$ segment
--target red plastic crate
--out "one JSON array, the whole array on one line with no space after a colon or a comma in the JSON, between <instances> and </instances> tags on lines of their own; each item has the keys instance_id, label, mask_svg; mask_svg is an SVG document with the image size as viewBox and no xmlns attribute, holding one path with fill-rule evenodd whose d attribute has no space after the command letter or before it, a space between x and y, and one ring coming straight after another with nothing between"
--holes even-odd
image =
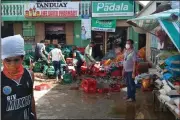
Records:
<instances>
[{"instance_id":1,"label":"red plastic crate","mask_svg":"<svg viewBox=\"0 0 180 120\"><path fill-rule=\"evenodd\" d=\"M106 93L110 92L110 89L108 88L104 88L100 89L97 89L97 92L100 93Z\"/></svg>"},{"instance_id":2,"label":"red plastic crate","mask_svg":"<svg viewBox=\"0 0 180 120\"><path fill-rule=\"evenodd\" d=\"M85 50L85 48L83 47L79 47L76 49L82 53L80 54L84 54Z\"/></svg>"},{"instance_id":3,"label":"red plastic crate","mask_svg":"<svg viewBox=\"0 0 180 120\"><path fill-rule=\"evenodd\" d=\"M117 77L118 76L122 76L122 71L120 70L116 70L112 72L111 75L112 76Z\"/></svg>"},{"instance_id":4,"label":"red plastic crate","mask_svg":"<svg viewBox=\"0 0 180 120\"><path fill-rule=\"evenodd\" d=\"M42 84L35 86L35 88L34 89L38 91L46 90L50 89L50 86L47 84Z\"/></svg>"},{"instance_id":5,"label":"red plastic crate","mask_svg":"<svg viewBox=\"0 0 180 120\"><path fill-rule=\"evenodd\" d=\"M107 73L105 72L99 72L98 75L99 77L103 77L107 76Z\"/></svg>"},{"instance_id":6,"label":"red plastic crate","mask_svg":"<svg viewBox=\"0 0 180 120\"><path fill-rule=\"evenodd\" d=\"M85 79L82 81L81 87L82 87L84 92L89 93L96 93L97 83L97 81L93 79L89 78Z\"/></svg>"},{"instance_id":7,"label":"red plastic crate","mask_svg":"<svg viewBox=\"0 0 180 120\"><path fill-rule=\"evenodd\" d=\"M81 66L81 70L84 71L88 70L87 69L87 67L85 66Z\"/></svg>"}]
</instances>

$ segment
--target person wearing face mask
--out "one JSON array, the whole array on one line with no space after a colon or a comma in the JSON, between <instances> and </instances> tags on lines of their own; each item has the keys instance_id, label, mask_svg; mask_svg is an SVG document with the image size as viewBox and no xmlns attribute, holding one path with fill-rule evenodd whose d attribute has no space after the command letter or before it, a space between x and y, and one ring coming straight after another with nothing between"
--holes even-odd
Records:
<instances>
[{"instance_id":1,"label":"person wearing face mask","mask_svg":"<svg viewBox=\"0 0 180 120\"><path fill-rule=\"evenodd\" d=\"M1 72L1 119L4 120L36 120L35 103L33 93L33 83L34 77L33 73L23 67L22 62L23 64L23 59L25 54L24 47L24 39L19 35L13 35L15 36L11 36L1 39L1 48L2 52L1 56L3 64L3 69Z\"/></svg>"},{"instance_id":2,"label":"person wearing face mask","mask_svg":"<svg viewBox=\"0 0 180 120\"><path fill-rule=\"evenodd\" d=\"M131 102L135 101L135 96L136 88L134 80L135 76L135 73L136 59L137 61L136 57L136 53L134 49L133 48L133 44L134 44L133 40L129 39L126 42L126 46L125 44L126 49L124 53L123 69L122 76L126 79L127 87L127 96L123 99L125 99L129 102Z\"/></svg>"}]
</instances>

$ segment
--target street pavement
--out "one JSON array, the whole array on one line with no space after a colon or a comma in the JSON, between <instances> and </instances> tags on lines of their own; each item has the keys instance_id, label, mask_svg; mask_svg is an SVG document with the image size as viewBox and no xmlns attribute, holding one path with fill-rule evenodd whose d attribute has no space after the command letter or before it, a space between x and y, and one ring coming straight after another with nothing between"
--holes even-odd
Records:
<instances>
[{"instance_id":1,"label":"street pavement","mask_svg":"<svg viewBox=\"0 0 180 120\"><path fill-rule=\"evenodd\" d=\"M66 85L55 84L51 84L52 88L50 90L40 91L34 91L34 94L36 102L36 107L37 115L38 119L88 119L106 119L110 118L133 119L157 119L170 120L174 119L173 115L168 112L154 112L153 108L152 97L152 93L150 92L141 92L141 90L137 90L136 94L137 98L136 102L132 103L127 103L124 99L123 101L123 97L126 93L124 88L121 92L117 93L101 94L89 94L85 93L81 90L73 90L69 89L73 86L76 86L76 84ZM35 82L35 85L41 84L39 82Z\"/></svg>"}]
</instances>

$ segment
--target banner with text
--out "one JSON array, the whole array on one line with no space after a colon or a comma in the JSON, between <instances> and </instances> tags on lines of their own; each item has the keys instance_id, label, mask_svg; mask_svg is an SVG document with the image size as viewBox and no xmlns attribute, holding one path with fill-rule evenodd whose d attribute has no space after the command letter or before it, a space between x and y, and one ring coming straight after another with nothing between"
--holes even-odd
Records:
<instances>
[{"instance_id":1,"label":"banner with text","mask_svg":"<svg viewBox=\"0 0 180 120\"><path fill-rule=\"evenodd\" d=\"M103 17L118 16L133 16L134 14L134 1L96 1L92 2L92 17Z\"/></svg>"},{"instance_id":2,"label":"banner with text","mask_svg":"<svg viewBox=\"0 0 180 120\"><path fill-rule=\"evenodd\" d=\"M64 18L68 17L66 18L73 17L79 17L79 2L29 2L29 3L25 5L25 17L27 18L38 17L42 18L40 17L50 18L48 17L53 18L51 17L56 18Z\"/></svg>"},{"instance_id":3,"label":"banner with text","mask_svg":"<svg viewBox=\"0 0 180 120\"><path fill-rule=\"evenodd\" d=\"M94 31L98 31L111 32L115 32L116 26L116 20L102 20L92 19L92 30Z\"/></svg>"},{"instance_id":4,"label":"banner with text","mask_svg":"<svg viewBox=\"0 0 180 120\"><path fill-rule=\"evenodd\" d=\"M91 39L91 18L87 18L89 19L82 19L81 22L81 39L83 40L87 40Z\"/></svg>"}]
</instances>

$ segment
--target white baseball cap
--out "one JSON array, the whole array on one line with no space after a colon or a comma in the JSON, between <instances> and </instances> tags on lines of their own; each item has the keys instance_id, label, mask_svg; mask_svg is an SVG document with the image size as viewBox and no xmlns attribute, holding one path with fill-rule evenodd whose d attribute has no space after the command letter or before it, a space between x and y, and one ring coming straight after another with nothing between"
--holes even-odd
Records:
<instances>
[{"instance_id":1,"label":"white baseball cap","mask_svg":"<svg viewBox=\"0 0 180 120\"><path fill-rule=\"evenodd\" d=\"M5 58L18 56L25 55L24 46L24 39L20 36L22 35L16 35L7 37L1 39L1 50L2 54L1 55L1 59L4 60Z\"/></svg>"}]
</instances>

